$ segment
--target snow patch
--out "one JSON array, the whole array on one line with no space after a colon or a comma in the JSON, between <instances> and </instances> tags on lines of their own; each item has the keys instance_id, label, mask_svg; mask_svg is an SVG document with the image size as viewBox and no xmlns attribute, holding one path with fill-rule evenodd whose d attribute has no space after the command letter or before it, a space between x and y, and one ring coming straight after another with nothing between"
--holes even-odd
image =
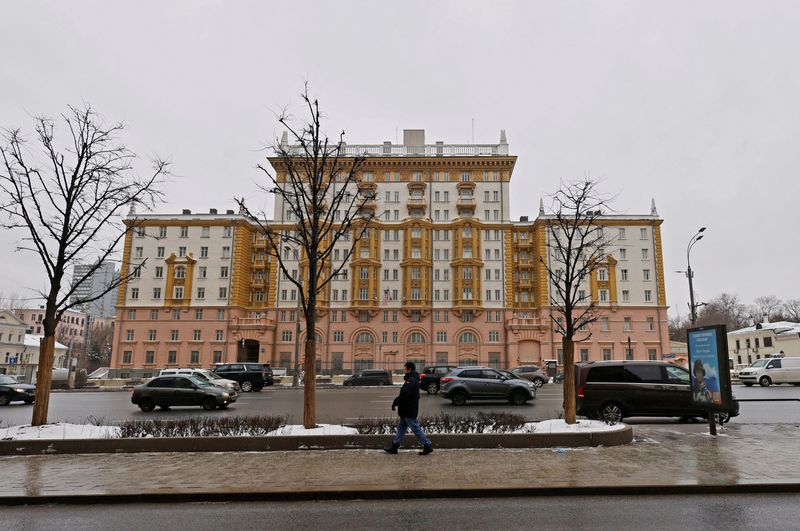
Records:
<instances>
[{"instance_id":1,"label":"snow patch","mask_svg":"<svg viewBox=\"0 0 800 531\"><path fill-rule=\"evenodd\" d=\"M539 422L527 423L519 430L515 433L529 433L531 432L539 434L566 433L612 432L625 429L627 425L620 423L609 425L602 421L594 420L580 420L573 424L568 424L562 419L554 419Z\"/></svg>"},{"instance_id":2,"label":"snow patch","mask_svg":"<svg viewBox=\"0 0 800 531\"><path fill-rule=\"evenodd\" d=\"M288 425L267 434L267 436L301 436L324 435L357 435L359 431L355 428L338 425L318 424L316 428L311 429L307 429L300 425Z\"/></svg>"},{"instance_id":3,"label":"snow patch","mask_svg":"<svg viewBox=\"0 0 800 531\"><path fill-rule=\"evenodd\" d=\"M25 425L0 428L0 440L29 440L92 439L114 438L119 436L119 428L112 426L99 426L88 424L55 423L38 426Z\"/></svg>"}]
</instances>

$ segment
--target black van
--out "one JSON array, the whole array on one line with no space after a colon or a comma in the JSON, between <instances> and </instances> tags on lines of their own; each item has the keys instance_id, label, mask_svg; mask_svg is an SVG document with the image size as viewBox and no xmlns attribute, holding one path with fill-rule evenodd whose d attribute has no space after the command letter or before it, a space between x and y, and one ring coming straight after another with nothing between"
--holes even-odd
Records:
<instances>
[{"instance_id":1,"label":"black van","mask_svg":"<svg viewBox=\"0 0 800 531\"><path fill-rule=\"evenodd\" d=\"M706 411L693 405L691 401L689 370L681 366L661 361L605 361L576 363L575 368L577 399L577 413L591 418L598 418L611 422L621 421L623 417L644 416L675 417L686 419L694 417L706 417ZM738 402L734 400L732 411L719 413L720 421L725 422L730 418L739 414Z\"/></svg>"},{"instance_id":2,"label":"black van","mask_svg":"<svg viewBox=\"0 0 800 531\"><path fill-rule=\"evenodd\" d=\"M367 369L358 372L346 379L343 383L344 386L374 386L393 385L391 373L387 370L377 369Z\"/></svg>"}]
</instances>

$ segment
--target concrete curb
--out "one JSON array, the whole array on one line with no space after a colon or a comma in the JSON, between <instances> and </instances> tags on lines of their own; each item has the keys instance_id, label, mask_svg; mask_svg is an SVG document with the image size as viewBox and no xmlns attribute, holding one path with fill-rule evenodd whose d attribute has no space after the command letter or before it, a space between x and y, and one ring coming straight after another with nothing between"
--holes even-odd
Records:
<instances>
[{"instance_id":1,"label":"concrete curb","mask_svg":"<svg viewBox=\"0 0 800 531\"><path fill-rule=\"evenodd\" d=\"M313 436L227 437L98 439L24 440L0 441L0 455L43 455L156 452L221 452L367 449L382 449L390 439L391 435L321 435ZM604 432L567 433L495 434L434 434L429 437L436 448L445 449L503 448L534 448L612 446L632 443L633 431L630 425L619 430ZM404 447L411 448L415 446L415 437L409 437L409 441Z\"/></svg>"},{"instance_id":2,"label":"concrete curb","mask_svg":"<svg viewBox=\"0 0 800 531\"><path fill-rule=\"evenodd\" d=\"M0 506L56 504L85 504L89 505L104 504L214 502L280 501L285 502L319 500L372 500L438 498L484 498L550 496L610 496L716 494L799 493L800 483L698 484L635 485L550 486L542 485L526 488L427 489L381 490L312 490L257 492L144 492L133 494L92 494L0 496Z\"/></svg>"}]
</instances>

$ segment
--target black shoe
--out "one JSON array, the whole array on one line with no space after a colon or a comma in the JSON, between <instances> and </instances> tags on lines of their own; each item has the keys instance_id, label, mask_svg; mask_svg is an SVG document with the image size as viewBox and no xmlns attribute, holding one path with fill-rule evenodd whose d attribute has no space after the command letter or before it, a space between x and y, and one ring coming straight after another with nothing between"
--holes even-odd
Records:
<instances>
[{"instance_id":1,"label":"black shoe","mask_svg":"<svg viewBox=\"0 0 800 531\"><path fill-rule=\"evenodd\" d=\"M422 451L418 453L420 454L418 455L427 455L433 452L433 449L431 445L428 445L424 446Z\"/></svg>"},{"instance_id":2,"label":"black shoe","mask_svg":"<svg viewBox=\"0 0 800 531\"><path fill-rule=\"evenodd\" d=\"M398 454L398 447L393 445L390 446L383 449L386 453L393 454Z\"/></svg>"}]
</instances>

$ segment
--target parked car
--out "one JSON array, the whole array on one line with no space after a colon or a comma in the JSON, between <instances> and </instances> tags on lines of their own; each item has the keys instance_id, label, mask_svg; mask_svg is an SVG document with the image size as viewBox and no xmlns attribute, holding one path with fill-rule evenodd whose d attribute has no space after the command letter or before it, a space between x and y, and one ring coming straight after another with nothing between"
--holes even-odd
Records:
<instances>
[{"instance_id":1,"label":"parked car","mask_svg":"<svg viewBox=\"0 0 800 531\"><path fill-rule=\"evenodd\" d=\"M368 369L357 372L342 382L344 386L374 386L393 385L392 376L388 370L376 369Z\"/></svg>"},{"instance_id":2,"label":"parked car","mask_svg":"<svg viewBox=\"0 0 800 531\"><path fill-rule=\"evenodd\" d=\"M577 413L591 418L598 418L611 422L618 422L626 417L641 416L680 417L684 419L707 416L706 409L692 405L689 371L684 367L667 362L657 361L600 361L576 363L575 372L577 399ZM738 402L734 400L732 410L720 412L720 421L725 422L739 413Z\"/></svg>"},{"instance_id":3,"label":"parked car","mask_svg":"<svg viewBox=\"0 0 800 531\"><path fill-rule=\"evenodd\" d=\"M536 388L532 382L518 377L506 371L501 371L486 367L461 367L454 370L449 374L440 379L441 387L440 393L444 398L449 399L455 405L465 405L468 400L495 399L505 399L516 405L522 405L536 396Z\"/></svg>"},{"instance_id":4,"label":"parked car","mask_svg":"<svg viewBox=\"0 0 800 531\"><path fill-rule=\"evenodd\" d=\"M172 376L161 376L154 378L145 384L139 385L134 388L130 401L145 412L151 411L157 406L167 411L171 406L202 406L204 410L224 409L237 400L238 396L235 392L220 388L195 376L176 375Z\"/></svg>"},{"instance_id":5,"label":"parked car","mask_svg":"<svg viewBox=\"0 0 800 531\"><path fill-rule=\"evenodd\" d=\"M533 382L536 387L542 387L545 383L549 382L549 377L539 366L521 366L510 369L511 372L519 377Z\"/></svg>"},{"instance_id":6,"label":"parked car","mask_svg":"<svg viewBox=\"0 0 800 531\"><path fill-rule=\"evenodd\" d=\"M225 363L217 364L213 372L224 378L236 381L239 383L242 392L261 391L265 385L273 385L274 381L272 371L269 365L258 363Z\"/></svg>"},{"instance_id":7,"label":"parked car","mask_svg":"<svg viewBox=\"0 0 800 531\"><path fill-rule=\"evenodd\" d=\"M443 365L425 366L420 373L420 388L430 394L438 394L440 387L440 379L444 376L448 374L453 370L457 368L456 366Z\"/></svg>"},{"instance_id":8,"label":"parked car","mask_svg":"<svg viewBox=\"0 0 800 531\"><path fill-rule=\"evenodd\" d=\"M21 401L27 404L33 404L35 396L35 385L20 383L14 378L8 375L0 375L0 406L5 406L14 401Z\"/></svg>"},{"instance_id":9,"label":"parked car","mask_svg":"<svg viewBox=\"0 0 800 531\"><path fill-rule=\"evenodd\" d=\"M800 358L771 357L756 361L746 368L739 371L738 375L740 382L749 387L756 383L764 387L767 387L773 384L780 384L784 383L796 385L800 385Z\"/></svg>"},{"instance_id":10,"label":"parked car","mask_svg":"<svg viewBox=\"0 0 800 531\"><path fill-rule=\"evenodd\" d=\"M162 369L159 374L159 376L177 375L177 374L186 375L192 375L207 381L213 385L233 391L237 392L241 390L240 384L235 380L223 378L219 375L207 369L197 368L180 368L178 369Z\"/></svg>"}]
</instances>

